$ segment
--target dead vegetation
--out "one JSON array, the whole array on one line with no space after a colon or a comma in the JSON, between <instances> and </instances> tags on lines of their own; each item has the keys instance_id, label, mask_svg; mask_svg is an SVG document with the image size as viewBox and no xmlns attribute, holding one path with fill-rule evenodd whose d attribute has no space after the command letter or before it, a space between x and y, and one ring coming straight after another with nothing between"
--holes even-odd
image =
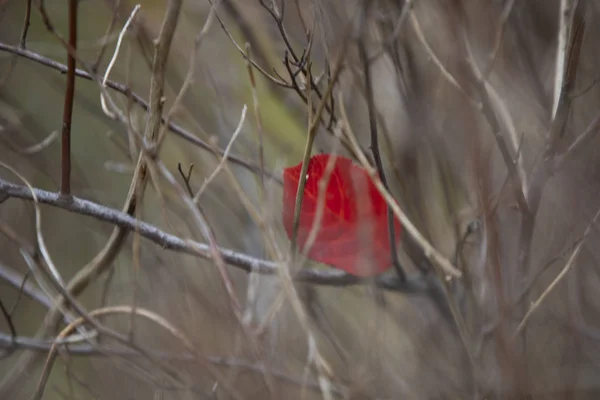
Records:
<instances>
[{"instance_id":1,"label":"dead vegetation","mask_svg":"<svg viewBox=\"0 0 600 400\"><path fill-rule=\"evenodd\" d=\"M599 286L596 220L600 214L596 133L600 127L599 43L600 6L589 0L476 1L456 0L322 0L90 1L0 0L0 399L319 399L446 399L593 399L600 391L596 292ZM363 280L303 259L286 236L281 223L282 166L294 165L317 151L349 156L379 178L376 185L404 227L395 267L373 279Z\"/></svg>"}]
</instances>

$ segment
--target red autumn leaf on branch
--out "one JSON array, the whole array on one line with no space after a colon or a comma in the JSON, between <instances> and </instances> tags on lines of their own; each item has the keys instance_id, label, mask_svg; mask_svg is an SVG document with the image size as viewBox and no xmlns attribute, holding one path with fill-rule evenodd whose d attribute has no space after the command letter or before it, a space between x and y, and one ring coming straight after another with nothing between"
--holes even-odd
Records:
<instances>
[{"instance_id":1,"label":"red autumn leaf on branch","mask_svg":"<svg viewBox=\"0 0 600 400\"><path fill-rule=\"evenodd\" d=\"M369 276L379 274L392 267L386 203L366 171L346 157L337 156L326 190L323 213L320 226L315 240L308 253L308 257L316 261L324 263L358 276ZM319 191L319 181L325 177L325 172L330 155L322 154L311 157L307 172L308 177L305 188L299 222L297 241L298 248L303 251L317 214ZM302 164L284 169L283 220L288 237L292 238L295 201L298 188ZM398 240L401 228L399 222L395 219L396 240Z\"/></svg>"}]
</instances>

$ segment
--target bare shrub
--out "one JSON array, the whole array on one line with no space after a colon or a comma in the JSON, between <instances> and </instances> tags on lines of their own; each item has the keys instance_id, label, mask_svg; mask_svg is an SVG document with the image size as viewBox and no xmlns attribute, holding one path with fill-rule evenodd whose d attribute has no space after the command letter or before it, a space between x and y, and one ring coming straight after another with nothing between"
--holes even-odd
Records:
<instances>
[{"instance_id":1,"label":"bare shrub","mask_svg":"<svg viewBox=\"0 0 600 400\"><path fill-rule=\"evenodd\" d=\"M135 399L258 398L436 399L445 398L506 399L596 398L600 390L597 317L598 265L596 220L600 213L596 132L600 127L598 72L599 5L588 0L500 1L420 0L301 0L121 1L46 1L0 0L0 399ZM285 234L281 220L282 204L282 167L296 164L318 151L350 157L372 174L393 215L402 221L401 240L391 269L373 279L361 279L302 258Z\"/></svg>"}]
</instances>

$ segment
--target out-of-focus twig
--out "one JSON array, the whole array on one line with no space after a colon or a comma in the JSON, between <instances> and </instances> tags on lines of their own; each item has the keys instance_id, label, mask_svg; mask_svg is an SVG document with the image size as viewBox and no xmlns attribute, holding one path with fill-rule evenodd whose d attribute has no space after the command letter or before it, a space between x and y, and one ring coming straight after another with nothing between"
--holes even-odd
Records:
<instances>
[{"instance_id":1,"label":"out-of-focus twig","mask_svg":"<svg viewBox=\"0 0 600 400\"><path fill-rule=\"evenodd\" d=\"M369 163L365 155L358 152L360 164L366 169L378 190L406 230L422 249L426 257L446 274L455 277L461 277L462 273L453 266L450 261L435 249L429 242L419 231L402 210L389 193L383 186L377 172ZM358 144L349 124L347 116L345 114L345 110L342 103L341 108L344 124L344 129L352 142L358 150ZM340 96L340 105L342 100Z\"/></svg>"},{"instance_id":2,"label":"out-of-focus twig","mask_svg":"<svg viewBox=\"0 0 600 400\"><path fill-rule=\"evenodd\" d=\"M563 90L563 84L565 77L567 54L569 50L569 37L571 26L569 22L573 12L572 7L574 3L574 0L560 0L559 17L559 27L558 31L555 70L553 98L551 117L553 120L556 116L560 97Z\"/></svg>"},{"instance_id":3,"label":"out-of-focus twig","mask_svg":"<svg viewBox=\"0 0 600 400\"><path fill-rule=\"evenodd\" d=\"M139 353L133 350L106 346L100 346L88 344L69 344L68 349L68 354L72 356L97 357L104 357L113 356L125 357L129 359L140 357ZM0 332L0 348L7 348L11 346L43 353L50 351L55 343L63 344L66 341L48 340L43 340L22 336L18 336L13 339L8 335ZM266 369L263 365L250 362L246 360L236 358L219 356L203 356L205 360L213 365L232 368L240 368L246 371L256 374L264 374ZM164 351L154 351L149 352L154 356L166 361L170 361L194 363L198 363L198 356L189 352L176 353ZM300 385L299 380L278 370L273 369L269 371L274 377L282 381L296 385ZM345 399L346 397L347 388L337 386L333 388L333 393ZM319 390L318 383L313 381L303 382L309 388L314 391Z\"/></svg>"},{"instance_id":4,"label":"out-of-focus twig","mask_svg":"<svg viewBox=\"0 0 600 400\"><path fill-rule=\"evenodd\" d=\"M244 105L240 119L238 125L233 134L223 154L223 157L217 166L212 172L210 176L206 179L196 193L193 198L194 203L198 204L200 198L208 186L222 170L227 159L230 151L236 139L241 132L245 120L247 108L246 105Z\"/></svg>"},{"instance_id":5,"label":"out-of-focus twig","mask_svg":"<svg viewBox=\"0 0 600 400\"><path fill-rule=\"evenodd\" d=\"M260 111L260 104L256 85L256 81L252 65L251 63L247 61L247 70L251 89L254 113L258 139L258 155L260 172L259 175L259 181L260 195L259 200L261 204L264 204L265 189L264 176L264 133ZM246 43L246 48L247 60L250 60L251 54L251 50L250 43Z\"/></svg>"},{"instance_id":6,"label":"out-of-focus twig","mask_svg":"<svg viewBox=\"0 0 600 400\"><path fill-rule=\"evenodd\" d=\"M87 318L79 318L67 326L57 337L57 341L54 342L48 355L44 368L40 377L35 391L30 400L41 400L45 387L47 381L53 364L57 354L58 342L68 336L72 331L85 322L89 322ZM182 342L187 349L195 353L194 348L190 341L182 333L163 318L151 311L140 308L136 310L136 315L141 316L163 327L172 335ZM120 313L132 313L132 307L128 306L114 306L95 310L89 313L89 318L95 318L102 315Z\"/></svg>"},{"instance_id":7,"label":"out-of-focus twig","mask_svg":"<svg viewBox=\"0 0 600 400\"><path fill-rule=\"evenodd\" d=\"M184 97L194 81L199 52L203 40L212 26L216 11L220 1L216 1L214 5L212 6L200 31L194 39L194 43L191 52L187 72L183 83L166 117L162 123L164 124L162 127L158 136L158 142L161 144L168 129L169 125L175 114L178 110Z\"/></svg>"},{"instance_id":8,"label":"out-of-focus twig","mask_svg":"<svg viewBox=\"0 0 600 400\"><path fill-rule=\"evenodd\" d=\"M600 217L600 211L599 209L586 229L581 240L579 242L575 248L566 264L561 271L544 291L536 301L532 303L527 312L520 322L513 336L513 339L520 334L533 313L537 310L550 293L558 284L575 264L575 262L589 235L595 227L596 220Z\"/></svg>"},{"instance_id":9,"label":"out-of-focus twig","mask_svg":"<svg viewBox=\"0 0 600 400\"><path fill-rule=\"evenodd\" d=\"M26 7L24 21L19 44L21 48L25 49L26 47L27 37L30 25L31 10L31 6L32 0L26 0Z\"/></svg>"},{"instance_id":10,"label":"out-of-focus twig","mask_svg":"<svg viewBox=\"0 0 600 400\"><path fill-rule=\"evenodd\" d=\"M501 46L503 42L505 29L510 16L515 4L515 0L506 0L501 14L499 18L498 25L496 29L494 41L494 46L490 54L488 64L484 69L482 73L482 77L485 82L487 82L489 75L493 69Z\"/></svg>"},{"instance_id":11,"label":"out-of-focus twig","mask_svg":"<svg viewBox=\"0 0 600 400\"><path fill-rule=\"evenodd\" d=\"M55 130L49 134L46 138L37 143L27 147L23 147L19 146L11 141L11 139L6 138L5 142L7 146L14 150L14 151L23 155L31 156L40 152L47 148L58 136L59 131Z\"/></svg>"},{"instance_id":12,"label":"out-of-focus twig","mask_svg":"<svg viewBox=\"0 0 600 400\"><path fill-rule=\"evenodd\" d=\"M387 181L380 152L378 127L377 122L372 83L371 66L367 51L366 37L362 36L359 45L359 52L363 67L366 94L371 145L370 146L378 173L384 188L389 191L389 186ZM388 231L390 247L390 256L392 263L400 279L405 280L407 275L400 264L397 253L396 236L394 223L395 219L391 208L387 206ZM364 29L363 36L368 30Z\"/></svg>"},{"instance_id":13,"label":"out-of-focus twig","mask_svg":"<svg viewBox=\"0 0 600 400\"><path fill-rule=\"evenodd\" d=\"M114 224L128 230L136 230L144 237L154 242L165 249L194 255L211 260L210 250L206 244L187 239L183 239L163 231L152 225L136 219L127 213L112 209L90 201L74 196L68 201L61 198L58 194L38 189L33 189L39 203L49 205L79 214L89 216L101 221ZM335 269L304 269L295 276L296 280L323 285L342 286L365 284L364 280ZM277 270L280 266L276 263L251 257L247 255L223 248L218 248L225 262L248 272L255 272L263 274L277 274ZM406 283L401 283L396 277L382 276L376 279L377 286L387 289L419 294L429 286L429 280L423 277L410 277ZM33 195L27 187L10 183L0 179L0 195L5 194L12 197L33 201Z\"/></svg>"},{"instance_id":14,"label":"out-of-focus twig","mask_svg":"<svg viewBox=\"0 0 600 400\"><path fill-rule=\"evenodd\" d=\"M419 21L415 15L414 11L409 11L410 15L410 20L414 31L427 54L438 68L444 78L470 101L473 105L479 106L479 102L474 99L448 70L437 56L427 41L421 28Z\"/></svg>"},{"instance_id":15,"label":"out-of-focus twig","mask_svg":"<svg viewBox=\"0 0 600 400\"><path fill-rule=\"evenodd\" d=\"M333 68L332 77L325 92L320 101L316 111L309 125L298 186L295 204L291 243L291 258L295 257L296 249L296 242L303 196L306 183L306 175L308 168L313 145L321 120L321 116L327 105L329 96L333 94L333 89L338 80L341 73L343 64L349 44L349 40L345 40L336 60ZM313 88L311 75L309 73L309 78L311 81L309 88Z\"/></svg>"},{"instance_id":16,"label":"out-of-focus twig","mask_svg":"<svg viewBox=\"0 0 600 400\"><path fill-rule=\"evenodd\" d=\"M7 266L0 263L0 283L6 283L18 290L47 308L53 307L52 299L49 298L31 282L26 281L27 275L20 274Z\"/></svg>"},{"instance_id":17,"label":"out-of-focus twig","mask_svg":"<svg viewBox=\"0 0 600 400\"><path fill-rule=\"evenodd\" d=\"M102 44L95 61L91 67L92 71L97 72L99 66L101 62L108 45L109 41L108 39L112 32L117 21L122 0L117 0L113 7L113 11L111 19L103 36L102 40Z\"/></svg>"},{"instance_id":18,"label":"out-of-focus twig","mask_svg":"<svg viewBox=\"0 0 600 400\"><path fill-rule=\"evenodd\" d=\"M18 55L43 65L50 67L63 73L67 73L67 66L43 56L35 52L2 43L0 43L0 50ZM179 125L173 122L168 122L169 129L177 135L188 142L205 150L213 152L213 147ZM141 106L146 112L149 108L148 103L139 95L132 91L125 85L111 80L106 80L106 86L116 91L125 95L131 96L134 102ZM259 173L260 169L258 165L234 155L229 155L228 160L233 163L244 167L254 173ZM84 70L75 69L76 76L89 80L95 80L94 76ZM281 179L271 172L265 171L265 176L281 185ZM218 154L222 155L224 150L219 150ZM162 124L167 121L163 117Z\"/></svg>"}]
</instances>

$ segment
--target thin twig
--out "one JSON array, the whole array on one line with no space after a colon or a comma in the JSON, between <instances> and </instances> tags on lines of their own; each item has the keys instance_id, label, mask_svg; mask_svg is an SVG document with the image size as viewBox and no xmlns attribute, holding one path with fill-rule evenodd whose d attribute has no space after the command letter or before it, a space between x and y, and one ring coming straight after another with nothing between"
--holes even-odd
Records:
<instances>
[{"instance_id":1,"label":"thin twig","mask_svg":"<svg viewBox=\"0 0 600 400\"><path fill-rule=\"evenodd\" d=\"M528 212L527 198L528 181L524 165L524 159L522 154L519 150L517 134L513 119L505 103L492 85L488 81L486 77L477 64L465 31L463 29L463 38L467 55L467 60L479 91L481 99L481 107L478 108L486 119L491 128L498 148L508 171L508 177L512 185L513 191L522 212ZM500 125L496 116L496 112L500 115L509 134L515 154L514 160L502 135Z\"/></svg>"},{"instance_id":2,"label":"thin twig","mask_svg":"<svg viewBox=\"0 0 600 400\"><path fill-rule=\"evenodd\" d=\"M572 9L573 0L560 0L559 15L559 26L557 42L556 60L552 110L551 118L554 119L556 115L565 77L566 66L566 62L569 44L568 40L571 26L570 26L569 21Z\"/></svg>"},{"instance_id":3,"label":"thin twig","mask_svg":"<svg viewBox=\"0 0 600 400\"><path fill-rule=\"evenodd\" d=\"M482 75L484 81L487 82L490 74L493 69L501 46L503 42L504 36L505 28L507 24L511 13L514 7L515 0L506 0L501 14L499 18L499 22L496 30L494 42L494 46L490 54L489 59L488 65L484 69Z\"/></svg>"},{"instance_id":4,"label":"thin twig","mask_svg":"<svg viewBox=\"0 0 600 400\"><path fill-rule=\"evenodd\" d=\"M386 177L380 153L376 112L374 101L370 63L367 52L366 37L362 37L359 46L359 51L363 66L367 103L370 132L371 145L370 146L378 173L384 188L389 191L389 187ZM406 280L406 275L398 259L396 242L395 219L391 209L388 205L387 209L388 229L390 248L390 257L393 265L401 281Z\"/></svg>"},{"instance_id":5,"label":"thin twig","mask_svg":"<svg viewBox=\"0 0 600 400\"><path fill-rule=\"evenodd\" d=\"M17 335L16 329L13 322L12 317L8 310L4 305L4 304L0 298L0 311L4 318L9 328L11 338L15 338Z\"/></svg>"},{"instance_id":6,"label":"thin twig","mask_svg":"<svg viewBox=\"0 0 600 400\"><path fill-rule=\"evenodd\" d=\"M21 147L14 143L8 138L5 140L6 145L16 152L23 155L30 156L38 153L49 147L48 146L59 136L59 130L54 130L56 131L51 132L48 136L37 143L27 147Z\"/></svg>"},{"instance_id":7,"label":"thin twig","mask_svg":"<svg viewBox=\"0 0 600 400\"><path fill-rule=\"evenodd\" d=\"M259 198L260 204L264 205L265 199L264 167L264 134L260 111L260 104L256 85L256 81L252 65L251 63L247 61L247 70L251 89L254 113L258 139L258 155L260 172L259 177L259 185L260 191ZM251 51L250 43L246 43L246 48L247 60L251 59Z\"/></svg>"},{"instance_id":8,"label":"thin twig","mask_svg":"<svg viewBox=\"0 0 600 400\"><path fill-rule=\"evenodd\" d=\"M356 148L359 160L368 173L377 189L394 213L408 233L422 249L426 258L443 271L447 275L455 277L461 277L462 273L453 266L449 260L430 244L428 240L424 237L410 220L390 194L383 186L376 170L371 166L366 157L362 152L358 152L359 149L356 137L352 132L340 94L339 102L344 124L344 130L351 142Z\"/></svg>"},{"instance_id":9,"label":"thin twig","mask_svg":"<svg viewBox=\"0 0 600 400\"><path fill-rule=\"evenodd\" d=\"M253 60L251 59L246 59L246 53L242 47L237 43L225 25L218 13L217 12L216 18L224 32L229 39L234 45L241 55L249 62L264 76L272 82L277 85L286 88L291 88L290 84L270 74ZM209 0L212 4L214 0Z\"/></svg>"},{"instance_id":10,"label":"thin twig","mask_svg":"<svg viewBox=\"0 0 600 400\"><path fill-rule=\"evenodd\" d=\"M71 138L72 120L75 89L75 78L76 60L74 54L69 53L67 65L67 80L63 110L61 148L61 185L60 190L62 195L68 196L71 192ZM69 45L75 52L77 48L77 24L78 0L69 0L69 8L68 12L69 22Z\"/></svg>"},{"instance_id":11,"label":"thin twig","mask_svg":"<svg viewBox=\"0 0 600 400\"><path fill-rule=\"evenodd\" d=\"M163 318L151 311L140 308L136 310L136 315L141 316L163 327L172 335L184 344L187 349L193 353L195 353L194 347L188 339L182 333ZM43 370L34 393L31 397L31 400L41 400L45 387L47 381L55 358L56 359L58 343L55 341L50 350ZM114 306L95 310L89 313L90 318L94 318L100 316L108 314L131 313L133 308L129 306ZM86 322L86 318L79 318L68 325L57 337L59 341L67 336L80 325Z\"/></svg>"},{"instance_id":12,"label":"thin twig","mask_svg":"<svg viewBox=\"0 0 600 400\"><path fill-rule=\"evenodd\" d=\"M0 282L5 282L26 295L26 296L47 308L52 308L54 305L52 299L48 297L35 285L27 280L28 274L22 274L0 263Z\"/></svg>"},{"instance_id":13,"label":"thin twig","mask_svg":"<svg viewBox=\"0 0 600 400\"><path fill-rule=\"evenodd\" d=\"M102 41L102 45L99 51L95 61L91 67L92 71L97 72L99 66L101 62L108 45L109 41L109 36L112 32L117 21L122 0L117 0L113 7L113 11L111 19L103 37Z\"/></svg>"},{"instance_id":14,"label":"thin twig","mask_svg":"<svg viewBox=\"0 0 600 400\"><path fill-rule=\"evenodd\" d=\"M67 66L43 56L35 52L2 43L0 43L0 51L3 51L18 55L40 64L54 69L63 73L67 73ZM171 121L168 125L169 129L184 140L207 151L214 152L213 147L179 125ZM148 103L139 95L132 91L125 85L111 80L106 80L106 86L118 92L128 96L144 110L147 111L149 107ZM241 166L256 174L260 172L259 166L253 163L233 155L229 155L228 160L233 163ZM96 80L93 75L81 69L75 69L76 76L89 80ZM282 183L281 179L271 172L265 171L265 176L278 184ZM222 155L224 151L219 149L218 155ZM163 117L162 124L167 121Z\"/></svg>"},{"instance_id":15,"label":"thin twig","mask_svg":"<svg viewBox=\"0 0 600 400\"><path fill-rule=\"evenodd\" d=\"M208 186L220 172L223 168L225 163L226 162L230 151L237 137L241 132L245 120L247 108L246 105L244 105L240 119L238 125L231 138L223 154L223 157L217 166L213 171L209 177L205 180L200 188L196 193L193 198L193 202L197 205L202 194Z\"/></svg>"},{"instance_id":16,"label":"thin twig","mask_svg":"<svg viewBox=\"0 0 600 400\"><path fill-rule=\"evenodd\" d=\"M204 238L208 243L211 258L214 262L217 268L230 301L231 308L244 332L251 342L253 352L257 358L263 359L262 350L256 341L256 338L248 331L248 327L243 322L243 311L232 280L229 271L226 267L224 260L219 248L213 231L200 207L195 204L189 192L182 188L178 183L174 177L161 161L153 159L154 163L148 163L151 172L158 172L166 179L177 192L192 215ZM269 374L264 375L265 382L272 392L274 389L274 382Z\"/></svg>"},{"instance_id":17,"label":"thin twig","mask_svg":"<svg viewBox=\"0 0 600 400\"><path fill-rule=\"evenodd\" d=\"M183 83L166 117L162 123L164 124L161 129L157 139L159 147L163 141L171 121L173 119L181 104L185 95L194 82L195 74L197 70L198 54L204 38L207 34L212 26L219 2L217 0L213 6L212 6L206 19L200 31L194 39L194 44L190 56L187 72ZM158 152L158 148L154 150Z\"/></svg>"},{"instance_id":18,"label":"thin twig","mask_svg":"<svg viewBox=\"0 0 600 400\"><path fill-rule=\"evenodd\" d=\"M102 80L102 86L106 88L106 83L118 56L122 41L125 34L129 26L132 22L140 8L139 4L135 6L126 22L123 27L118 36L116 47L112 57L108 65ZM112 112L108 110L104 93L101 92L100 96L101 104L103 110L110 118L115 118L115 116Z\"/></svg>"},{"instance_id":19,"label":"thin twig","mask_svg":"<svg viewBox=\"0 0 600 400\"><path fill-rule=\"evenodd\" d=\"M338 148L342 131L338 128L338 134L330 152L328 160L324 170L322 178L319 179L318 186L318 193L316 203L316 211L315 216L312 222L311 227L306 239L304 247L302 250L302 258L299 265L301 265L308 256L310 250L314 243L321 228L321 224L325 209L325 202L327 191L330 181L332 175L336 165Z\"/></svg>"},{"instance_id":20,"label":"thin twig","mask_svg":"<svg viewBox=\"0 0 600 400\"><path fill-rule=\"evenodd\" d=\"M68 352L70 356L97 357L102 357L117 356L127 358L137 358L141 355L134 350L105 346L99 346L87 344L69 344L68 348ZM16 347L43 353L49 352L56 343L62 344L66 341L52 340L41 340L33 338L21 336L15 337L14 343L9 335L0 333L0 348L8 348L12 341ZM242 359L220 356L204 356L203 358L208 362L216 366L220 366L232 368L240 368L256 374L264 374L266 368L261 364L256 364ZM198 363L198 356L189 352L173 353L175 352L152 350L150 354L166 361L171 361L193 363ZM277 379L297 385L301 384L298 380L277 370L271 370L270 373ZM334 389L334 393L342 398L346 398L345 394L347 389L343 387L338 387ZM308 387L312 390L319 390L318 382L308 382Z\"/></svg>"},{"instance_id":21,"label":"thin twig","mask_svg":"<svg viewBox=\"0 0 600 400\"><path fill-rule=\"evenodd\" d=\"M331 79L324 95L322 96L314 116L309 126L302 163L295 204L290 253L292 258L295 257L296 249L296 242L303 196L306 183L306 173L308 169L312 148L321 119L321 116L327 104L328 98L333 92L333 88L339 78L346 53L349 44L349 40L345 40L335 62ZM311 80L310 88L314 88Z\"/></svg>"},{"instance_id":22,"label":"thin twig","mask_svg":"<svg viewBox=\"0 0 600 400\"><path fill-rule=\"evenodd\" d=\"M88 285L92 278L110 266L122 247L129 230L117 226L113 231L106 245L102 250L92 261L82 268L78 272L65 288L59 285L57 288L61 294L58 298L56 307L49 312L37 335L41 336L58 322L60 306L68 299L70 305L75 307L79 311L83 311L74 301L74 297ZM166 58L178 17L181 4L181 1L172 0L168 6L157 44L158 55L155 55L155 68L162 70L156 73L153 69L150 105L146 105L151 118L151 123L147 125L147 134L152 135L148 140L154 142L162 119L162 96L163 90ZM142 193L147 183L147 174L144 162L145 158L140 153L123 209L124 215L132 215L139 204ZM18 376L21 371L26 370L33 360L32 355L25 353L17 362L18 367L13 368L0 382L0 391L11 384ZM69 55L75 57L75 53L72 47L56 34L44 7L44 3L40 3L39 8L46 27L53 33L58 36L69 51ZM20 52L27 52L36 61L40 59L39 55L20 49L16 49ZM43 60L58 69L62 69L60 64L47 59ZM89 78L98 82L98 78L90 73L85 73ZM97 330L107 330L96 323ZM112 334L116 337L126 342L126 338ZM156 95L160 92L160 97ZM126 89L123 93L127 93Z\"/></svg>"},{"instance_id":23,"label":"thin twig","mask_svg":"<svg viewBox=\"0 0 600 400\"><path fill-rule=\"evenodd\" d=\"M449 72L433 50L427 41L421 28L420 24L413 11L411 9L410 14L410 20L414 31L426 52L434 63L438 68L445 79L461 93L473 104L478 108L479 104L458 82L454 76Z\"/></svg>"},{"instance_id":24,"label":"thin twig","mask_svg":"<svg viewBox=\"0 0 600 400\"><path fill-rule=\"evenodd\" d=\"M194 255L207 259L211 259L209 245L187 239L183 239L165 232L150 224L137 220L127 213L115 210L90 201L73 196L67 201L55 193L37 189L32 193L27 187L10 183L0 178L0 194L32 201L34 192L39 203L49 205L119 226L126 231L138 230L140 235L153 242L165 249ZM296 280L323 285L342 286L365 284L364 280L335 269L309 269L305 268L295 276ZM268 275L277 274L278 263L259 259L227 249L219 248L224 261L247 272L255 272ZM410 277L406 283L401 283L396 277L382 276L375 281L378 286L386 289L404 291L408 293L419 293L427 288L429 284L425 277Z\"/></svg>"},{"instance_id":25,"label":"thin twig","mask_svg":"<svg viewBox=\"0 0 600 400\"><path fill-rule=\"evenodd\" d=\"M162 120L162 113L165 100L164 97L164 88L167 62L170 51L182 4L182 0L169 0L165 16L155 43L155 51L152 63L152 76L150 84L150 89L148 115L148 121L144 137L153 147L159 144L154 142L159 138L159 132Z\"/></svg>"},{"instance_id":26,"label":"thin twig","mask_svg":"<svg viewBox=\"0 0 600 400\"><path fill-rule=\"evenodd\" d=\"M589 235L593 230L596 221L600 215L600 209L599 209L586 229L581 240L577 245L565 266L552 282L544 291L536 301L532 303L530 307L518 326L513 336L513 339L519 335L526 325L531 316L540 306L550 293L566 275L575 264L575 262L585 243Z\"/></svg>"},{"instance_id":27,"label":"thin twig","mask_svg":"<svg viewBox=\"0 0 600 400\"><path fill-rule=\"evenodd\" d=\"M558 172L569 159L573 159L576 154L588 144L592 138L594 138L600 129L600 113L599 111L582 133L577 136L577 137L564 153L556 156L552 168L552 173Z\"/></svg>"},{"instance_id":28,"label":"thin twig","mask_svg":"<svg viewBox=\"0 0 600 400\"><path fill-rule=\"evenodd\" d=\"M23 26L20 38L20 43L19 41L20 48L25 49L26 47L27 37L30 25L31 10L31 6L32 0L27 0L26 3L26 8Z\"/></svg>"}]
</instances>

